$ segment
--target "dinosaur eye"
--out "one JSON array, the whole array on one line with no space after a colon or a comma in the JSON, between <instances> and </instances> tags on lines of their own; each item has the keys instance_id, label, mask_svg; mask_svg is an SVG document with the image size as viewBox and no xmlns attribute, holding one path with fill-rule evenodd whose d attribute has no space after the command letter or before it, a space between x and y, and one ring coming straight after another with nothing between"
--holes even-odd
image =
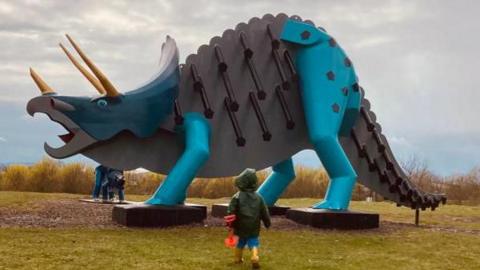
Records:
<instances>
[{"instance_id":1,"label":"dinosaur eye","mask_svg":"<svg viewBox=\"0 0 480 270\"><path fill-rule=\"evenodd\" d=\"M103 99L99 99L97 102L97 106L102 107L102 108L107 106L108 105L107 101Z\"/></svg>"}]
</instances>

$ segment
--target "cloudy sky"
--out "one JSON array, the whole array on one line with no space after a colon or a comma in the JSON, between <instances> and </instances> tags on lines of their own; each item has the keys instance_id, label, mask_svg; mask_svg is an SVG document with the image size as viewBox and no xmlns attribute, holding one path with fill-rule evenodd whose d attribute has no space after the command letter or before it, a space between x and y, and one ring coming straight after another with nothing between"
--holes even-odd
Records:
<instances>
[{"instance_id":1,"label":"cloudy sky","mask_svg":"<svg viewBox=\"0 0 480 270\"><path fill-rule=\"evenodd\" d=\"M361 83L398 158L404 162L413 156L425 162L431 170L442 175L466 172L480 164L480 104L478 68L480 41L479 1L302 1L232 1L39 1L1 0L0 5L0 163L38 161L44 154L42 146L44 141L59 145L55 135L63 132L62 128L42 116L29 117L24 110L27 101L39 93L28 75L28 67L33 67L60 93L68 95L94 95L94 90L68 62L58 47L59 42L65 42L64 33L69 33L75 38L120 90L129 90L149 79L154 72L159 57L161 44L167 34L175 38L179 47L182 61L199 46L224 30L252 17L281 12L310 19L333 35L349 55L356 67ZM318 166L318 161L312 152L303 152L296 157L297 162L311 166Z\"/></svg>"}]
</instances>

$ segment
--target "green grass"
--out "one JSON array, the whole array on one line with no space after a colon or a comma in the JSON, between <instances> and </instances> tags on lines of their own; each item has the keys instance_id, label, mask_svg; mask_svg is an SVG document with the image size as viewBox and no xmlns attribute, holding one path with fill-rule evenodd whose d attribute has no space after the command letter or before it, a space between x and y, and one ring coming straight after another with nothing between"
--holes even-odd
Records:
<instances>
[{"instance_id":1,"label":"green grass","mask_svg":"<svg viewBox=\"0 0 480 270\"><path fill-rule=\"evenodd\" d=\"M479 229L480 207L445 205L433 212L425 212L421 214L421 223L452 229L448 231L431 229L427 227L399 226L392 230L376 230L364 232L349 232L306 229L294 230L263 230L261 237L261 257L262 269L370 269L406 269L410 270L425 269L480 269L480 233L465 231L465 229ZM111 227L106 229L50 228L0 228L0 269L98 269L102 268L119 269L249 269L249 263L239 266L231 264L233 252L222 245L227 231L219 227L184 227L168 229L132 229ZM34 207L39 201L58 199L76 199L78 195L8 192L0 192L0 207L27 207ZM376 203L352 202L352 210L376 212L381 214L381 219L393 222L413 223L413 211L405 208L398 208L392 203ZM279 204L297 207L309 206L318 199L284 199ZM211 200L203 199L190 199L191 202L207 204L229 201L227 199ZM129 200L143 200L147 196L128 196Z\"/></svg>"},{"instance_id":2,"label":"green grass","mask_svg":"<svg viewBox=\"0 0 480 270\"><path fill-rule=\"evenodd\" d=\"M82 195L73 194L57 193L47 193L25 192L0 191L0 207L8 207L25 208L35 206L35 203L41 201L49 200L70 199L81 198Z\"/></svg>"},{"instance_id":3,"label":"green grass","mask_svg":"<svg viewBox=\"0 0 480 270\"><path fill-rule=\"evenodd\" d=\"M222 245L226 230L219 228L204 228L194 227L157 230L123 229L84 230L80 229L0 229L0 268L49 269L96 269L106 266L111 269L246 269L249 265L231 267L232 252ZM382 269L436 269L480 269L480 237L461 234L430 232L414 229L408 229L389 234L329 232L308 230L290 231L265 231L262 235L261 257L263 269Z\"/></svg>"}]
</instances>

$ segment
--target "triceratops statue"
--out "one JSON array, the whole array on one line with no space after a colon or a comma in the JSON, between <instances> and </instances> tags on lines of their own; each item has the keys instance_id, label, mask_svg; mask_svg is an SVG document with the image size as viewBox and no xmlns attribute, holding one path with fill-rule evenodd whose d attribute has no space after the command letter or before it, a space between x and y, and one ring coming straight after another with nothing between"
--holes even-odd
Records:
<instances>
[{"instance_id":1,"label":"triceratops statue","mask_svg":"<svg viewBox=\"0 0 480 270\"><path fill-rule=\"evenodd\" d=\"M66 36L93 74L86 69L62 46L62 48L73 63L100 92L98 97L72 97L58 95L31 69L31 75L42 92L41 96L33 98L26 107L31 116L37 112L44 113L67 130L68 134L60 136L66 145L55 149L45 143L45 151L54 158L65 158L77 154L81 154L109 167L125 170L142 167L152 171L168 175L152 197L144 203L158 205L176 205L184 203L187 189L194 177L220 177L236 175L245 168L263 169L272 166L272 172L258 190L268 205L273 205L295 176L291 156L304 149L314 149L331 179L323 201L316 204L312 208L347 210L356 180L399 204L417 209L434 208L446 200L445 196L424 193L413 185L395 160L381 129L359 84L352 63L339 45L324 29L315 27L311 21L303 21L297 16L289 17L284 14L273 16L268 14L261 18L253 18L247 23L242 23L211 39L208 45L201 45L196 53L187 57L185 64L179 65L178 52L174 39L168 37L163 45L159 71L153 79L137 89L121 93L117 89L69 36Z\"/></svg>"}]
</instances>

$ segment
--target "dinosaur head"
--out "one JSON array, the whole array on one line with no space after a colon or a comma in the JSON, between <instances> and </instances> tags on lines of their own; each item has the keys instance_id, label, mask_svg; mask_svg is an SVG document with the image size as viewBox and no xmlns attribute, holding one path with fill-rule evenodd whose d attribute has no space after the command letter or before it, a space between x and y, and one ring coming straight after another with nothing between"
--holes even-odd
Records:
<instances>
[{"instance_id":1,"label":"dinosaur head","mask_svg":"<svg viewBox=\"0 0 480 270\"><path fill-rule=\"evenodd\" d=\"M94 147L96 143L109 140L121 132L129 132L140 138L145 138L154 134L167 117L173 110L173 105L178 93L179 70L178 65L178 51L174 40L167 36L167 40L162 46L162 53L159 70L154 78L137 89L121 94L105 76L82 51L74 41L67 35L70 42L91 71L93 75L72 56L64 46L60 44L69 59L94 86L101 94L96 97L77 97L57 95L34 70L30 69L31 76L43 94L32 99L27 103L27 112L32 116L36 113L44 113L53 121L64 127L68 133L59 136L66 144L58 148L54 148L45 143L44 147L47 154L55 158L65 158L80 153L87 148Z\"/></svg>"}]
</instances>

